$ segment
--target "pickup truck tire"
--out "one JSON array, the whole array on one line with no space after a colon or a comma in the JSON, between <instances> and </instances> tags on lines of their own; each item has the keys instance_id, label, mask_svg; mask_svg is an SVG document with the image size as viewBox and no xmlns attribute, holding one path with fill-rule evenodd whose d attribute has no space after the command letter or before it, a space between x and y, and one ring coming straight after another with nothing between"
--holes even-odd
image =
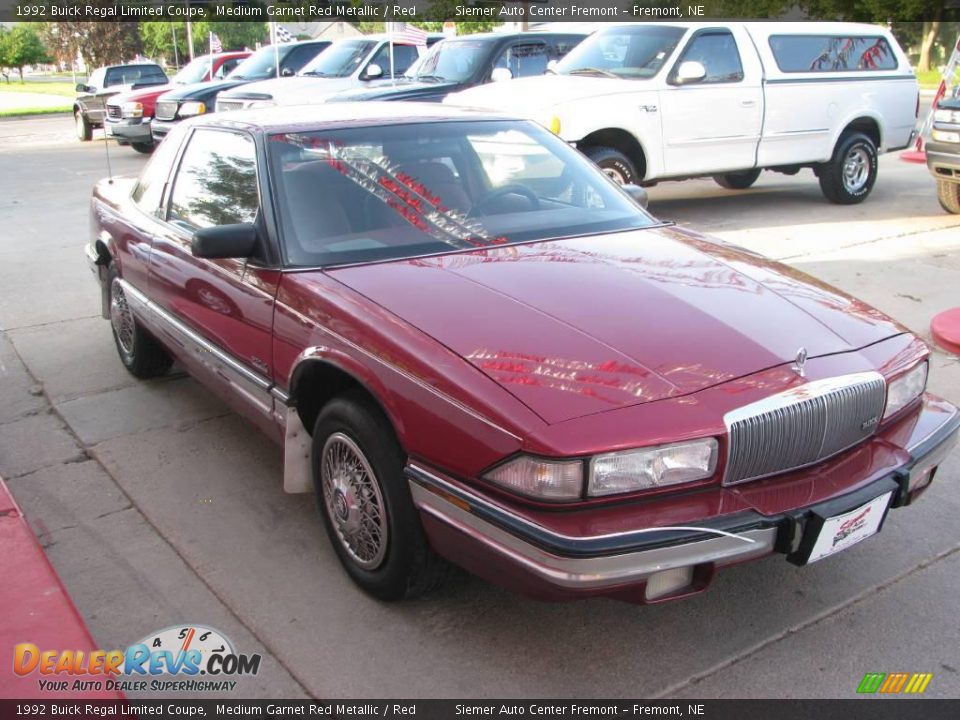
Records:
<instances>
[{"instance_id":1,"label":"pickup truck tire","mask_svg":"<svg viewBox=\"0 0 960 720\"><path fill-rule=\"evenodd\" d=\"M847 205L860 203L869 195L876 180L878 171L878 157L876 147L872 139L863 133L853 132L841 136L838 142L831 160L818 167L819 183L824 196L833 203Z\"/></svg>"},{"instance_id":2,"label":"pickup truck tire","mask_svg":"<svg viewBox=\"0 0 960 720\"><path fill-rule=\"evenodd\" d=\"M378 599L388 601L414 597L433 589L443 579L449 567L429 546L412 499L404 470L406 458L389 422L376 404L364 392L352 390L335 397L323 407L317 418L312 438L311 466L318 507L334 550L347 573L360 588Z\"/></svg>"},{"instance_id":3,"label":"pickup truck tire","mask_svg":"<svg viewBox=\"0 0 960 720\"><path fill-rule=\"evenodd\" d=\"M90 141L92 138L92 126L81 110L77 109L74 113L75 125L75 129L77 137L80 141Z\"/></svg>"},{"instance_id":4,"label":"pickup truck tire","mask_svg":"<svg viewBox=\"0 0 960 720\"><path fill-rule=\"evenodd\" d=\"M143 154L152 154L156 146L152 143L131 143L131 147L137 152Z\"/></svg>"},{"instance_id":5,"label":"pickup truck tire","mask_svg":"<svg viewBox=\"0 0 960 720\"><path fill-rule=\"evenodd\" d=\"M948 212L954 214L960 214L960 183L947 181L938 179L938 198L941 206Z\"/></svg>"},{"instance_id":6,"label":"pickup truck tire","mask_svg":"<svg viewBox=\"0 0 960 720\"><path fill-rule=\"evenodd\" d=\"M127 370L137 378L146 379L161 376L169 370L173 361L169 354L138 322L129 307L127 300L119 283L119 275L112 263L108 269L107 279L109 292L111 328L120 359Z\"/></svg>"},{"instance_id":7,"label":"pickup truck tire","mask_svg":"<svg viewBox=\"0 0 960 720\"><path fill-rule=\"evenodd\" d=\"M742 172L722 174L713 176L714 181L719 185L724 188L732 190L742 190L747 189L753 185L759 177L761 173L761 169L754 169Z\"/></svg>"},{"instance_id":8,"label":"pickup truck tire","mask_svg":"<svg viewBox=\"0 0 960 720\"><path fill-rule=\"evenodd\" d=\"M582 153L598 166L601 170L619 185L636 184L640 179L632 161L624 154L609 147L593 146L580 149Z\"/></svg>"}]
</instances>

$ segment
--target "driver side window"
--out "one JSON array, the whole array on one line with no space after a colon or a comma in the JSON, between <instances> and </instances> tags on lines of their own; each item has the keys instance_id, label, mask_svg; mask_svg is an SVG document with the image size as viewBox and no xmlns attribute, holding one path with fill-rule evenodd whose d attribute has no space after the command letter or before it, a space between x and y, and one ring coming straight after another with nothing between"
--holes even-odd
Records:
<instances>
[{"instance_id":1,"label":"driver side window","mask_svg":"<svg viewBox=\"0 0 960 720\"><path fill-rule=\"evenodd\" d=\"M744 77L742 65L735 39L729 31L718 31L702 32L690 42L677 63L676 68L684 62L693 61L700 62L706 70L706 76L699 84L740 82Z\"/></svg>"}]
</instances>

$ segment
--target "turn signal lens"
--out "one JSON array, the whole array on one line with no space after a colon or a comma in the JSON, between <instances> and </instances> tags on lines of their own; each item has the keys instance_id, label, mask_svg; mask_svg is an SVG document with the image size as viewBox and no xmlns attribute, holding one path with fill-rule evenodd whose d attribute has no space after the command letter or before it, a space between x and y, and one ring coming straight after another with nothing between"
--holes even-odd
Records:
<instances>
[{"instance_id":1,"label":"turn signal lens","mask_svg":"<svg viewBox=\"0 0 960 720\"><path fill-rule=\"evenodd\" d=\"M143 108L141 103L137 102L130 102L122 104L121 108L122 112L122 117L127 118L139 118L143 116Z\"/></svg>"},{"instance_id":2,"label":"turn signal lens","mask_svg":"<svg viewBox=\"0 0 960 720\"><path fill-rule=\"evenodd\" d=\"M181 105L178 111L178 115L182 118L191 117L203 114L207 111L204 102L191 101L193 102L186 102Z\"/></svg>"},{"instance_id":3,"label":"turn signal lens","mask_svg":"<svg viewBox=\"0 0 960 720\"><path fill-rule=\"evenodd\" d=\"M533 498L549 500L572 500L580 497L583 483L583 464L580 460L568 461L554 461L526 456L521 456L496 468L485 475L486 479L510 491Z\"/></svg>"},{"instance_id":4,"label":"turn signal lens","mask_svg":"<svg viewBox=\"0 0 960 720\"><path fill-rule=\"evenodd\" d=\"M924 361L888 384L886 406L883 417L885 419L893 415L911 403L924 392L927 383L928 363Z\"/></svg>"},{"instance_id":5,"label":"turn signal lens","mask_svg":"<svg viewBox=\"0 0 960 720\"><path fill-rule=\"evenodd\" d=\"M556 116L551 116L549 123L548 128L554 135L559 135L561 130L561 123L560 118Z\"/></svg>"}]
</instances>

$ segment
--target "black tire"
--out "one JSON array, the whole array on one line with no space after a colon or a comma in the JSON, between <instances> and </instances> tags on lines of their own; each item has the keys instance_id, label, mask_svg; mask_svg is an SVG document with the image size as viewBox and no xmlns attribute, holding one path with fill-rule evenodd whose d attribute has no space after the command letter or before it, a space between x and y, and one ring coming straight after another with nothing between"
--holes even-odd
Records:
<instances>
[{"instance_id":1,"label":"black tire","mask_svg":"<svg viewBox=\"0 0 960 720\"><path fill-rule=\"evenodd\" d=\"M718 185L724 188L732 190L743 190L747 189L753 185L759 177L761 173L761 169L755 169L746 171L712 176L714 180Z\"/></svg>"},{"instance_id":2,"label":"black tire","mask_svg":"<svg viewBox=\"0 0 960 720\"><path fill-rule=\"evenodd\" d=\"M960 214L960 182L952 182L938 179L938 197L941 207L948 212L954 214Z\"/></svg>"},{"instance_id":3,"label":"black tire","mask_svg":"<svg viewBox=\"0 0 960 720\"><path fill-rule=\"evenodd\" d=\"M582 153L592 161L606 174L618 184L638 184L642 179L639 175L632 161L624 154L611 148L602 146L582 147Z\"/></svg>"},{"instance_id":4,"label":"black tire","mask_svg":"<svg viewBox=\"0 0 960 720\"><path fill-rule=\"evenodd\" d=\"M122 291L114 282L120 278L113 264L110 264L107 277L111 315L111 328L119 356L126 369L137 378L146 379L161 376L167 372L173 363L173 359L161 345L143 328L130 311ZM124 325L132 322L132 327Z\"/></svg>"},{"instance_id":5,"label":"black tire","mask_svg":"<svg viewBox=\"0 0 960 720\"><path fill-rule=\"evenodd\" d=\"M75 125L75 130L77 138L82 142L92 140L92 125L84 114L80 108L74 111Z\"/></svg>"},{"instance_id":6,"label":"black tire","mask_svg":"<svg viewBox=\"0 0 960 720\"><path fill-rule=\"evenodd\" d=\"M449 567L429 546L403 472L405 457L389 422L378 407L361 391L349 391L330 401L319 414L313 431L311 463L318 507L331 543L346 572L361 589L379 600L391 601L415 597L435 588L445 576ZM364 557L355 556L337 528L347 528L353 512L358 519L364 515L361 509L371 507L386 512L386 543L379 552L367 552ZM372 480L366 471L342 482L349 485L345 493L342 488L331 489L329 503L325 494L321 468L325 447L333 458L338 450L350 452L358 450L372 472ZM363 550L382 547L374 542ZM345 499L347 493L354 496L349 500ZM352 495L358 487L364 490ZM358 502L358 496L367 500Z\"/></svg>"},{"instance_id":7,"label":"black tire","mask_svg":"<svg viewBox=\"0 0 960 720\"><path fill-rule=\"evenodd\" d=\"M823 194L829 201L837 204L848 205L860 203L869 195L876 181L878 172L878 154L873 140L863 133L855 132L842 135L838 142L831 160L818 168L819 183ZM860 177L861 167L864 174Z\"/></svg>"},{"instance_id":8,"label":"black tire","mask_svg":"<svg viewBox=\"0 0 960 720\"><path fill-rule=\"evenodd\" d=\"M144 154L152 154L156 146L152 143L131 143L132 148L139 153Z\"/></svg>"}]
</instances>

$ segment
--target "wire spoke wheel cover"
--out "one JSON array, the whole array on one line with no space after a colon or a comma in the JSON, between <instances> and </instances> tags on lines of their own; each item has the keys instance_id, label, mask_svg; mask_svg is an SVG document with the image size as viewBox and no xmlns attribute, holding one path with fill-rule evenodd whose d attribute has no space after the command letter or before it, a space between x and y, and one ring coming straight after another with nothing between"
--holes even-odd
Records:
<instances>
[{"instance_id":1,"label":"wire spoke wheel cover","mask_svg":"<svg viewBox=\"0 0 960 720\"><path fill-rule=\"evenodd\" d=\"M859 145L855 145L848 152L844 160L843 169L843 181L845 189L851 193L856 193L863 189L869 179L871 167L871 159L866 149Z\"/></svg>"},{"instance_id":2,"label":"wire spoke wheel cover","mask_svg":"<svg viewBox=\"0 0 960 720\"><path fill-rule=\"evenodd\" d=\"M374 570L382 564L386 555L388 540L388 527L385 505L378 481L367 458L356 443L345 434L336 431L327 438L322 451L320 467L324 505L341 544L356 565L366 570Z\"/></svg>"},{"instance_id":3,"label":"wire spoke wheel cover","mask_svg":"<svg viewBox=\"0 0 960 720\"><path fill-rule=\"evenodd\" d=\"M118 278L111 283L110 296L110 320L120 348L127 355L133 355L135 340L135 320Z\"/></svg>"}]
</instances>

